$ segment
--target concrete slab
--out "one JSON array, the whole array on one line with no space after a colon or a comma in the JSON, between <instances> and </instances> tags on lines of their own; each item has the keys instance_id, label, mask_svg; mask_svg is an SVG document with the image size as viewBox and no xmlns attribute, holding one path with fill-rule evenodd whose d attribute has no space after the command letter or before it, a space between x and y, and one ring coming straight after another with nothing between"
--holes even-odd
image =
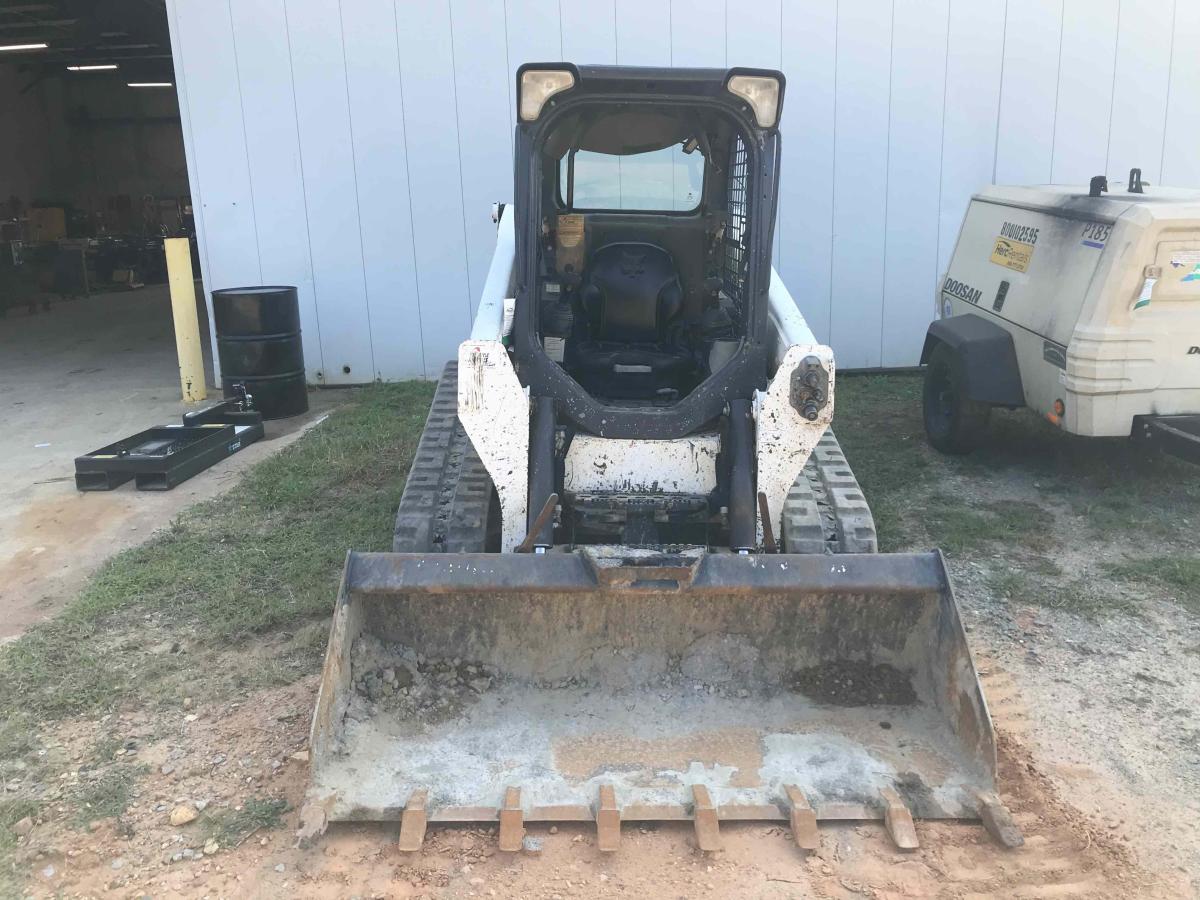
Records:
<instances>
[{"instance_id":1,"label":"concrete slab","mask_svg":"<svg viewBox=\"0 0 1200 900\"><path fill-rule=\"evenodd\" d=\"M54 304L51 311L30 315L21 307L0 320L0 548L0 640L9 639L65 606L100 563L114 552L143 542L185 507L229 489L246 467L284 447L343 398L342 392L321 391L311 394L309 415L267 423L267 438L168 492L137 492L130 484L108 493L80 493L74 488L74 457L147 427L178 420L183 411L203 407L181 403L169 298L164 284L130 292L99 294L87 299ZM211 403L221 396L211 385L211 363L206 352ZM201 333L209 333L202 311Z\"/></svg>"}]
</instances>

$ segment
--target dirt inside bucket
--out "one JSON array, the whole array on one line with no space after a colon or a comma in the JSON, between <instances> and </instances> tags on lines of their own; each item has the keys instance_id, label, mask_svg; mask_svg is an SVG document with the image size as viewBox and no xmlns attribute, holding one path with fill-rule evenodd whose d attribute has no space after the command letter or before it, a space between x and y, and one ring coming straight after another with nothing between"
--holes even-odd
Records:
<instances>
[{"instance_id":1,"label":"dirt inside bucket","mask_svg":"<svg viewBox=\"0 0 1200 900\"><path fill-rule=\"evenodd\" d=\"M851 661L838 661L795 670L786 682L790 689L820 703L848 707L878 705L893 706L908 706L917 703L917 698L909 676L890 665Z\"/></svg>"}]
</instances>

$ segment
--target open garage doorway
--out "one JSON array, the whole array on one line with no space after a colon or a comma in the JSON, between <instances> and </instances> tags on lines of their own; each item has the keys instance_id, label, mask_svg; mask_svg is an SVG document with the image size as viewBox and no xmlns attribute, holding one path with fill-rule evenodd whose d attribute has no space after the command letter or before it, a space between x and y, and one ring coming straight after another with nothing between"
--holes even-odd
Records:
<instances>
[{"instance_id":1,"label":"open garage doorway","mask_svg":"<svg viewBox=\"0 0 1200 900\"><path fill-rule=\"evenodd\" d=\"M57 546L86 544L104 531L94 514L112 523L155 502L129 492L113 499L76 497L72 478L74 458L145 428L178 420L183 407L163 247L164 237L191 238L194 276L199 279L190 194L164 0L0 0L0 421L0 613L10 621L21 616L9 605L39 602L28 594L25 576L43 569ZM207 322L197 280L199 315L212 398ZM49 564L56 575L73 561Z\"/></svg>"}]
</instances>

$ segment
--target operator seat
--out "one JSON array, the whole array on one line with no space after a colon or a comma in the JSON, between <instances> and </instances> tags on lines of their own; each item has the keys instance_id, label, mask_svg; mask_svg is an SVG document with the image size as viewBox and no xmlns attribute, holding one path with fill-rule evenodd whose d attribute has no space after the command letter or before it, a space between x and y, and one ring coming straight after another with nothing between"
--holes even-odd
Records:
<instances>
[{"instance_id":1,"label":"operator seat","mask_svg":"<svg viewBox=\"0 0 1200 900\"><path fill-rule=\"evenodd\" d=\"M650 398L669 390L685 393L699 380L694 355L683 345L680 318L684 297L676 266L669 252L653 243L621 242L604 245L593 252L584 271L580 296L588 327L588 337L575 345L572 366L577 380L590 392L603 396L627 398Z\"/></svg>"}]
</instances>

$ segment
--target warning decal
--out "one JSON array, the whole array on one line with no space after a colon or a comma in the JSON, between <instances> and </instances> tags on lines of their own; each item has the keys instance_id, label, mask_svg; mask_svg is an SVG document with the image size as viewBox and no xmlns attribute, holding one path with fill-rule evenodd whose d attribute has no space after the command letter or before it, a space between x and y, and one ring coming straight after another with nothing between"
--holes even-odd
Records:
<instances>
[{"instance_id":1,"label":"warning decal","mask_svg":"<svg viewBox=\"0 0 1200 900\"><path fill-rule=\"evenodd\" d=\"M997 237L993 251L990 257L991 262L1011 270L1024 273L1028 270L1034 250L1034 244L1014 240L1004 237Z\"/></svg>"}]
</instances>

